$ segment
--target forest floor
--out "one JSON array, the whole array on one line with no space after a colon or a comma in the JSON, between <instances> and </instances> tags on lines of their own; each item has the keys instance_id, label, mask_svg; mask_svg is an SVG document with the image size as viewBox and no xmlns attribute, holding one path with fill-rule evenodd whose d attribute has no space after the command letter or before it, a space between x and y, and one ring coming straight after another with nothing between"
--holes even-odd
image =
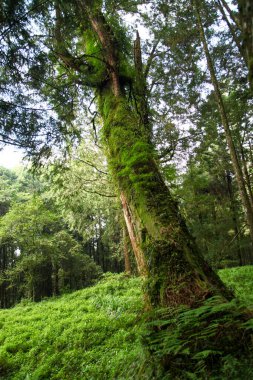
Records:
<instances>
[{"instance_id":1,"label":"forest floor","mask_svg":"<svg viewBox=\"0 0 253 380\"><path fill-rule=\"evenodd\" d=\"M12 309L0 310L0 379L9 380L41 380L52 379L69 380L146 379L147 377L140 375L142 368L142 363L146 363L144 358L145 354L142 342L146 327L144 320L141 282L140 278L128 278L123 274L118 275L107 275L95 286L56 298L44 300L39 303L24 301ZM237 296L249 304L253 304L253 266L226 269L219 272L220 276L227 285L233 288Z\"/></svg>"}]
</instances>

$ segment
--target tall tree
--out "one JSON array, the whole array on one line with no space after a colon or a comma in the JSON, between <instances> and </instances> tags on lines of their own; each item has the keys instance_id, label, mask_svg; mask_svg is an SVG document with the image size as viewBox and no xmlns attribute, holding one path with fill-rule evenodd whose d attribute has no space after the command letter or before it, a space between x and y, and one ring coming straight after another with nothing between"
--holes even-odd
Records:
<instances>
[{"instance_id":1,"label":"tall tree","mask_svg":"<svg viewBox=\"0 0 253 380\"><path fill-rule=\"evenodd\" d=\"M193 2L196 12L197 21L201 40L205 54L209 71L210 73L212 83L214 88L214 92L222 123L225 133L227 144L229 148L231 159L236 176L243 204L245 208L247 220L250 232L252 243L253 241L253 210L250 197L248 193L244 177L243 172L236 149L231 130L229 123L228 117L222 96L219 83L216 75L215 68L208 46L202 19L201 14L201 5L198 0L194 0Z\"/></svg>"},{"instance_id":2,"label":"tall tree","mask_svg":"<svg viewBox=\"0 0 253 380\"><path fill-rule=\"evenodd\" d=\"M135 42L135 58L134 63L128 56L131 46L124 29L119 23L119 19L117 15L111 19L109 15L115 3L109 3L104 9L100 1L85 1L77 0L67 4L58 0L54 4L54 10L44 8L38 19L43 16L45 27L51 29L47 42L51 52L47 56L47 64L50 69L50 90L47 84L36 83L41 93L50 101L58 104L57 110L62 118L65 104L59 105L62 100L58 82L63 83L69 96L74 96L71 104L74 112L80 88L94 90L99 112L103 121L102 138L108 160L121 200L128 231L140 273L147 277L147 290L151 304L175 305L186 304L191 305L215 294L228 295L223 285L203 259L186 227L177 205L164 181L157 164L154 148L151 139L151 124L148 115L147 96L140 51L140 42L138 36ZM128 5L122 2L121 6L127 9ZM55 92L51 90L53 83L56 87ZM54 11L55 18L51 19Z\"/></svg>"},{"instance_id":3,"label":"tall tree","mask_svg":"<svg viewBox=\"0 0 253 380\"><path fill-rule=\"evenodd\" d=\"M147 102L148 96L145 67L142 61L141 44L138 35L135 41L135 57L131 54L133 43L125 28L121 15L126 11L136 10L139 2L88 0L73 0L67 3L61 0L55 0L54 4L43 3L42 7L34 13L33 21L43 33L44 46L39 42L37 47L42 53L44 59L43 64L32 54L32 63L27 74L30 86L46 101L52 105L57 121L66 126L67 131L62 130L62 137L68 133L68 125L75 129L74 118L82 107L88 109L87 100L95 97L97 110L102 122L101 139L119 198L120 197L128 233L140 274L146 277L145 287L148 304L154 306L165 306L167 311L182 305L198 315L199 310L193 310L210 298L209 306L204 306L208 310L204 317L204 324L209 326L209 321L213 314L209 312L213 301L216 305L215 310L221 317L225 330L224 336L229 336L232 350L238 348L237 334L231 337L231 329L237 325L233 315L227 307L231 294L203 258L187 228L176 201L167 185L159 167L157 154L152 139L152 113ZM181 91L181 96L177 102L182 110L182 94L187 94L187 102L192 101L196 92ZM187 76L188 70L179 77L179 86L176 77L174 85L177 90ZM177 55L177 61L181 61L183 53L187 51L192 58L200 54L191 54L191 49L188 47ZM231 313L232 322L227 327L223 323ZM214 344L215 349L220 346L217 339ZM158 5L164 5L168 9L168 2L162 4L159 0ZM189 67L184 57L183 66ZM159 76L162 72L162 63L158 71ZM194 14L190 8L191 19ZM32 38L32 31L27 38ZM151 3L156 10L156 4ZM193 65L197 72L198 67ZM192 342L192 332L190 338Z\"/></svg>"},{"instance_id":4,"label":"tall tree","mask_svg":"<svg viewBox=\"0 0 253 380\"><path fill-rule=\"evenodd\" d=\"M240 24L242 32L244 48L246 52L246 60L248 65L249 75L249 80L251 84L252 89L253 87L253 6L251 1L249 0L238 0L239 13L240 17Z\"/></svg>"}]
</instances>

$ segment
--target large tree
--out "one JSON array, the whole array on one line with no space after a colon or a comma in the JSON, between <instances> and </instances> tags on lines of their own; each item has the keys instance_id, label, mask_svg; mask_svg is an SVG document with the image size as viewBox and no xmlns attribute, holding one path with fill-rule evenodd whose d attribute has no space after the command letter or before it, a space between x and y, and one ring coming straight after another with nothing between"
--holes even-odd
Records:
<instances>
[{"instance_id":1,"label":"large tree","mask_svg":"<svg viewBox=\"0 0 253 380\"><path fill-rule=\"evenodd\" d=\"M36 42L31 30L28 40L33 49L29 56L25 51L25 46L21 51L14 45L12 55L25 55L25 67L19 73L20 86L27 84L32 88L45 100L49 101L57 115L57 124L61 121L70 125L82 103L77 101L86 97L91 93L95 95L97 108L102 120L102 141L121 202L128 232L131 241L139 272L147 278L146 286L149 303L153 305L194 305L214 295L230 296L219 279L204 260L189 232L159 168L152 140L152 128L148 102L146 78L150 61L144 69L142 59L141 42L137 32L132 55L131 39L123 25L120 15L123 11L136 10L137 2L120 2L108 1L105 6L101 1L90 1L74 0L68 3L56 0L52 6L45 3L34 4L30 10L37 24L36 35L40 34L40 42ZM69 133L67 127L61 130L62 135ZM13 39L18 46L18 38L16 34Z\"/></svg>"}]
</instances>

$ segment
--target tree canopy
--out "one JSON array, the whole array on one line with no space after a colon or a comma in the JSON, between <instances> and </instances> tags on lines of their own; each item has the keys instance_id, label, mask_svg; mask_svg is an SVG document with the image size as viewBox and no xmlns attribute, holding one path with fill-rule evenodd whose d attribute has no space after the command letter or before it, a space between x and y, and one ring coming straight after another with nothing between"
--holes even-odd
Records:
<instances>
[{"instance_id":1,"label":"tree canopy","mask_svg":"<svg viewBox=\"0 0 253 380\"><path fill-rule=\"evenodd\" d=\"M45 198L40 194L6 213L11 203L4 198L2 223L3 243L10 242L11 263L19 248L22 257L12 269L3 262L4 274L3 283L23 274L26 288L37 299L35 287L46 279L36 275L37 262L50 268L52 292L57 295L61 282L81 286L85 270L91 266L98 276L99 269L82 251L79 240L83 242L90 255L105 270L117 266L119 254L124 250L126 266L130 272L131 250L135 259L137 271L144 279L146 309L164 309L176 318L181 307L192 310L191 316L210 308L210 314L205 314L203 324L209 324L209 315L229 318L232 322L224 326L223 337L229 340L232 352L238 349L239 319L248 320L247 312L235 311L230 301L234 296L214 270L219 266L252 263L253 223L252 160L252 7L249 1L202 0L164 1L85 0L23 1L14 2L5 0L1 6L1 60L0 101L2 142L25 147L37 169L41 166L50 189ZM164 368L171 362L163 351ZM124 223L116 199L120 200ZM219 350L222 344L215 342L214 350ZM249 341L249 334L245 331L245 342ZM186 335L192 331L186 325ZM63 227L62 217L68 228Z\"/></svg>"}]
</instances>

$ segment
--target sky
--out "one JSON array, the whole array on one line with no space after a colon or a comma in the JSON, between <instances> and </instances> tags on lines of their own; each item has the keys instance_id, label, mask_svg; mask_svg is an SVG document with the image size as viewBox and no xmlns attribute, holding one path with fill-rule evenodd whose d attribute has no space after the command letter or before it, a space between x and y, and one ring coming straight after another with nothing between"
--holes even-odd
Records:
<instances>
[{"instance_id":1,"label":"sky","mask_svg":"<svg viewBox=\"0 0 253 380\"><path fill-rule=\"evenodd\" d=\"M24 154L21 150L16 147L10 146L12 145L6 145L0 152L0 166L3 166L9 169L19 166L22 164L22 159Z\"/></svg>"}]
</instances>

